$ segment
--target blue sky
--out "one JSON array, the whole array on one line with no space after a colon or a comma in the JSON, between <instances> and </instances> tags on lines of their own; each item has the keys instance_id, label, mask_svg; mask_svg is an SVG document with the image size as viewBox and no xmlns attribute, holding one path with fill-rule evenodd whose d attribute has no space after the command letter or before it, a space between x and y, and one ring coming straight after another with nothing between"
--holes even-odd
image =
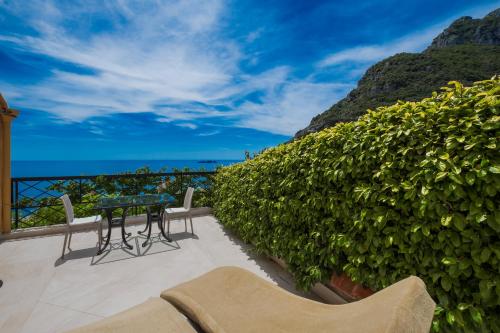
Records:
<instances>
[{"instance_id":1,"label":"blue sky","mask_svg":"<svg viewBox=\"0 0 500 333\"><path fill-rule=\"evenodd\" d=\"M369 66L386 57L399 52L417 52L423 50L439 32L460 16L480 17L500 6L500 1L437 0L403 1L220 1L216 0L156 1L0 1L0 91L12 107L22 111L13 124L13 160L141 159L241 159L245 150L253 152L287 141L298 130L306 126L312 118L346 95Z\"/></svg>"}]
</instances>

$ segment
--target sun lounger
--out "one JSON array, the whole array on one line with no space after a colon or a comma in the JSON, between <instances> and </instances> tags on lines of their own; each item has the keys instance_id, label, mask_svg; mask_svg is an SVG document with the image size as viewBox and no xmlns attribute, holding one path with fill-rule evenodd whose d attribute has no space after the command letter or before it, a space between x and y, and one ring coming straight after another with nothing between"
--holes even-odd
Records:
<instances>
[{"instance_id":1,"label":"sun lounger","mask_svg":"<svg viewBox=\"0 0 500 333\"><path fill-rule=\"evenodd\" d=\"M198 325L202 332L302 332L377 333L428 333L434 313L435 304L425 289L425 284L417 277L408 277L360 301L342 305L328 305L303 298L292 294L244 269L233 267L221 267L192 280L167 290L161 293L161 300L155 299L102 321L72 332L113 332L120 321L120 332L128 332L123 327L141 327L141 332L196 332L195 327L189 327L185 316ZM155 320L156 316L165 318ZM147 317L140 315L147 312Z\"/></svg>"},{"instance_id":2,"label":"sun lounger","mask_svg":"<svg viewBox=\"0 0 500 333\"><path fill-rule=\"evenodd\" d=\"M197 332L186 317L181 314L174 306L159 297L157 298L151 298L143 303L117 314L80 328L70 331L73 333L134 333L138 332L145 333L170 332L189 333L195 333Z\"/></svg>"}]
</instances>

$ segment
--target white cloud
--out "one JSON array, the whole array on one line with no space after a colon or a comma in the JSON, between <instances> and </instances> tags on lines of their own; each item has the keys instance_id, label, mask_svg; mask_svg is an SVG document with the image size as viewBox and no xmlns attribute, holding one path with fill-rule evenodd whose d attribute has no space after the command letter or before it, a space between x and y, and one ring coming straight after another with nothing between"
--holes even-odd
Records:
<instances>
[{"instance_id":1,"label":"white cloud","mask_svg":"<svg viewBox=\"0 0 500 333\"><path fill-rule=\"evenodd\" d=\"M14 8L14 13L26 20L39 34L32 36L23 36L0 33L0 39L14 44L17 49L44 55L92 69L96 74L79 74L56 70L51 77L35 86L18 87L19 91L28 89L32 92L30 106L56 113L61 117L78 121L99 114L154 111L154 104L159 100L180 103L188 101L210 102L214 93L226 87L237 73L237 62L240 57L238 48L229 40L211 40L218 28L217 23L222 12L222 4L219 0L205 1L192 0L179 2L164 2L154 6L138 5L134 7L122 1L106 6L109 15L125 17L127 22L109 32L81 36L77 31L69 31L64 27L79 24L83 21L74 19L83 16L94 15L95 7L84 5L65 8L64 16L55 3L44 1L38 4L52 9L42 16L25 15L29 8ZM64 110L48 107L44 101L62 105ZM87 104L87 110L80 107Z\"/></svg>"},{"instance_id":2,"label":"white cloud","mask_svg":"<svg viewBox=\"0 0 500 333\"><path fill-rule=\"evenodd\" d=\"M221 132L218 130L213 130L215 131L203 132L198 134L198 136L202 136L203 137L207 136L211 136L219 134Z\"/></svg>"},{"instance_id":3,"label":"white cloud","mask_svg":"<svg viewBox=\"0 0 500 333\"><path fill-rule=\"evenodd\" d=\"M191 123L176 123L176 127L177 126L190 129L194 130L198 128L199 127L195 124Z\"/></svg>"},{"instance_id":4,"label":"white cloud","mask_svg":"<svg viewBox=\"0 0 500 333\"><path fill-rule=\"evenodd\" d=\"M420 52L431 44L432 40L455 20L459 17L466 15L477 17L482 17L500 4L500 1L496 1L497 5L490 4L473 8L468 8L466 12L456 13L439 23L422 30L411 33L381 44L362 45L332 53L317 63L320 68L324 67L335 66L345 63L372 63L402 52Z\"/></svg>"},{"instance_id":5,"label":"white cloud","mask_svg":"<svg viewBox=\"0 0 500 333\"><path fill-rule=\"evenodd\" d=\"M293 135L297 130L306 126L310 121L312 117L328 108L337 100L343 97L353 86L349 84L325 83L317 83L306 81L288 81L282 83L281 87L272 90L263 98L261 103L247 101L240 108L245 115L238 124L239 126L253 128L268 132L285 135Z\"/></svg>"},{"instance_id":6,"label":"white cloud","mask_svg":"<svg viewBox=\"0 0 500 333\"><path fill-rule=\"evenodd\" d=\"M401 52L418 52L428 46L432 40L443 28L441 25L402 37L384 44L360 46L340 51L329 55L318 63L319 67L324 67L333 66L348 62L351 63L372 63Z\"/></svg>"},{"instance_id":7,"label":"white cloud","mask_svg":"<svg viewBox=\"0 0 500 333\"><path fill-rule=\"evenodd\" d=\"M262 34L264 30L261 28L256 30L255 30L251 32L247 35L246 40L248 43L252 43L259 38Z\"/></svg>"},{"instance_id":8,"label":"white cloud","mask_svg":"<svg viewBox=\"0 0 500 333\"><path fill-rule=\"evenodd\" d=\"M235 40L229 38L224 25L227 9L223 0L200 0L137 2L118 0L114 2L88 1L64 3L53 0L33 1L14 3L4 8L36 32L32 35L20 35L0 30L0 42L19 51L39 54L82 67L86 71L54 70L49 77L35 84L9 84L0 78L3 91L10 101L20 108L28 108L46 111L66 122L79 122L94 117L122 113L153 112L157 120L197 130L197 124L217 123L214 118L222 119L223 125L246 127L279 134L291 135L308 124L313 116L323 111L345 95L354 85L350 82L369 64L396 53L419 51L428 45L434 36L452 20L380 45L364 45L330 54L319 62L311 75L302 79L297 78L291 66L278 65L258 73L246 74L241 63L258 64L258 51L246 55L242 43L252 43L262 36L263 30L257 29ZM343 83L318 83L314 78L328 67L336 69L345 64L352 64L351 73L346 73ZM106 29L92 32L90 20L98 16L110 24ZM197 133L200 136L215 135L217 131ZM249 99L248 94L258 95Z\"/></svg>"},{"instance_id":9,"label":"white cloud","mask_svg":"<svg viewBox=\"0 0 500 333\"><path fill-rule=\"evenodd\" d=\"M90 132L96 135L100 136L104 135L104 132L102 128L96 127L91 127Z\"/></svg>"},{"instance_id":10,"label":"white cloud","mask_svg":"<svg viewBox=\"0 0 500 333\"><path fill-rule=\"evenodd\" d=\"M309 82L309 94L305 97L310 103L299 112L295 109L288 111L282 108L296 93L289 91L292 86L298 87L296 82L291 84L291 67L279 66L257 74L246 74L239 69L239 63L243 58L238 45L234 42L218 36L218 25L224 10L221 2L217 0L207 1L190 0L181 2L171 2L148 9L143 6L132 6L127 2L120 1L106 7L108 17L117 17L113 31L82 37L77 33L64 29L69 24L77 24L72 18L96 14L94 6L64 8L64 14L56 2L42 2L48 9L48 14L42 17L31 15L25 17L38 32L37 36L23 36L0 33L0 40L7 41L20 50L45 55L90 69L95 72L82 74L55 69L49 78L37 84L11 87L15 102L24 107L43 110L56 115L64 121L82 121L92 117L121 113L154 112L159 122L172 122L176 125L193 129L197 128L193 120L220 118L226 119L229 123L273 132L290 134L307 123L309 117L323 110L314 108L319 104L323 106L331 103L316 103L317 97L327 100L325 85ZM266 105L248 102L237 108L233 102L253 92L258 92L264 96ZM289 113L291 119L286 131L268 122L277 120L284 121ZM246 37L252 41L259 37L261 30L256 30ZM277 105L281 105L279 114L271 115ZM16 8L22 17L27 9ZM214 131L200 134L200 136L215 135ZM223 105L226 111L221 111L215 105ZM264 118L268 121L265 125L260 122Z\"/></svg>"},{"instance_id":11,"label":"white cloud","mask_svg":"<svg viewBox=\"0 0 500 333\"><path fill-rule=\"evenodd\" d=\"M162 118L158 118L155 120L161 123L168 123L172 122L172 119L161 117Z\"/></svg>"},{"instance_id":12,"label":"white cloud","mask_svg":"<svg viewBox=\"0 0 500 333\"><path fill-rule=\"evenodd\" d=\"M42 86L30 87L30 96L57 96L57 103L42 103L40 99L34 103L43 106L45 110L58 114L62 118L74 121L80 121L88 117L119 112L137 112L154 111L159 117L158 122L172 122L179 126L196 129L195 125L189 121L211 118L224 118L236 126L251 128L282 135L291 135L308 124L311 118L324 110L346 94L353 85L333 83L318 83L310 78L299 80L293 79L293 69L287 66L279 66L254 75L239 72L236 65L240 58L239 52L229 43L232 56L228 61L228 65L220 66L218 59L210 57L212 46L207 46L204 59L188 61L194 52L200 54L195 45L176 44L172 53L170 44L147 53L140 50L135 51L131 41L126 38L99 37L74 49L69 44L82 42L70 40L67 35L63 41L59 36L56 42L48 44L46 40L29 40L29 45L36 51L99 70L96 75L85 75L58 71ZM261 98L257 101L248 100L241 105L235 106L233 102L253 92L259 92ZM78 93L59 94L59 90L68 92L68 87L78 87ZM225 105L229 111L221 111L210 105L211 103ZM212 132L198 134L205 137ZM166 105L153 107L153 104ZM258 37L256 32L252 37Z\"/></svg>"}]
</instances>

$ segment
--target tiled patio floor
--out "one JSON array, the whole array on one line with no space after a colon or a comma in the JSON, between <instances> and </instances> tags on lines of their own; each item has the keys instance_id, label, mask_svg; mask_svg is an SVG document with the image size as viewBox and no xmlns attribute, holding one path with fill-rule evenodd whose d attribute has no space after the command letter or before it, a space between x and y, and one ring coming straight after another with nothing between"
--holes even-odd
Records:
<instances>
[{"instance_id":1,"label":"tiled patio floor","mask_svg":"<svg viewBox=\"0 0 500 333\"><path fill-rule=\"evenodd\" d=\"M119 229L113 229L112 240L114 249L95 257L97 236L94 232L74 233L71 246L73 251L66 255L64 262L60 258L63 240L63 235L7 241L0 244L0 278L5 282L0 291L0 332L59 332L83 325L118 312L144 301L150 297L158 297L161 291L197 276L218 266L233 265L245 268L295 293L290 276L269 259L253 255L247 246L229 235L211 215L193 219L196 236L184 232L184 222L174 221L172 230L174 242L170 243L156 238L153 244L144 248L140 246L141 240L136 233L144 225L130 226L126 230L133 232L132 242L134 249L130 251L121 247Z\"/></svg>"}]
</instances>

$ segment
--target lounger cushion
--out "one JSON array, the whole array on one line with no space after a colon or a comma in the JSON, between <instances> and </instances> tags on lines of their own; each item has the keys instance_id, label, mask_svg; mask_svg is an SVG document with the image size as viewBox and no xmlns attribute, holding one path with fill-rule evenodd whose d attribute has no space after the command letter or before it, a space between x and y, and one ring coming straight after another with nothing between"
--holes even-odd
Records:
<instances>
[{"instance_id":1,"label":"lounger cushion","mask_svg":"<svg viewBox=\"0 0 500 333\"><path fill-rule=\"evenodd\" d=\"M426 291L424 283L418 277L409 277L363 300L343 305L329 305L305 299L290 293L248 271L234 267L221 267L195 279L163 292L161 297L173 304L191 319L199 324L205 332L291 332L394 333L428 333L431 325L435 304Z\"/></svg>"},{"instance_id":2,"label":"lounger cushion","mask_svg":"<svg viewBox=\"0 0 500 333\"><path fill-rule=\"evenodd\" d=\"M197 332L191 325L186 317L179 312L169 303L160 298L151 298L145 302L120 313L80 328L70 331L72 333L134 333L139 332L143 333L164 332L195 333Z\"/></svg>"}]
</instances>

